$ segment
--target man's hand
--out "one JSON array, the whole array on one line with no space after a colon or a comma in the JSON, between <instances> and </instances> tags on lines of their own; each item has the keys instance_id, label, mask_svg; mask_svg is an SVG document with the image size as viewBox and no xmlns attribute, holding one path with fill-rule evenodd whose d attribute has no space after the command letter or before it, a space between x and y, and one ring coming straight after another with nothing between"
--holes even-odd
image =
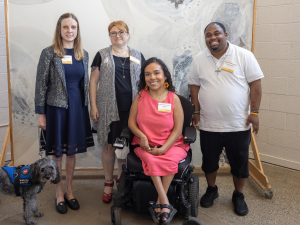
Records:
<instances>
[{"instance_id":1,"label":"man's hand","mask_svg":"<svg viewBox=\"0 0 300 225\"><path fill-rule=\"evenodd\" d=\"M196 130L200 131L198 127L198 123L200 119L200 115L198 114L193 114L192 122L193 126L197 129Z\"/></svg>"},{"instance_id":2,"label":"man's hand","mask_svg":"<svg viewBox=\"0 0 300 225\"><path fill-rule=\"evenodd\" d=\"M250 114L247 119L246 126L247 128L251 122L251 125L252 123L253 133L257 134L259 130L259 119L258 115L256 115Z\"/></svg>"}]
</instances>

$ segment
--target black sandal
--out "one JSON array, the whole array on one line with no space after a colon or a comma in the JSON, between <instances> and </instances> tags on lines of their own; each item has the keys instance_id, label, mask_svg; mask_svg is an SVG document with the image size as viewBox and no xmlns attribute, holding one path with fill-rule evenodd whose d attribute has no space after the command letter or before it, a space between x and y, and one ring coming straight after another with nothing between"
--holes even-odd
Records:
<instances>
[{"instance_id":1,"label":"black sandal","mask_svg":"<svg viewBox=\"0 0 300 225\"><path fill-rule=\"evenodd\" d=\"M161 223L162 225L166 225L170 223L177 212L177 210L170 204L171 205L165 204L161 206L161 209L166 208L170 209L171 210L170 213L165 212L161 213ZM167 220L163 221L163 217L167 218L165 219Z\"/></svg>"},{"instance_id":2,"label":"black sandal","mask_svg":"<svg viewBox=\"0 0 300 225\"><path fill-rule=\"evenodd\" d=\"M151 206L149 208L150 213L154 222L157 224L161 224L159 219L161 215L161 212L155 212L155 209L160 208L161 208L161 204L156 204L158 205L154 204L151 204Z\"/></svg>"}]
</instances>

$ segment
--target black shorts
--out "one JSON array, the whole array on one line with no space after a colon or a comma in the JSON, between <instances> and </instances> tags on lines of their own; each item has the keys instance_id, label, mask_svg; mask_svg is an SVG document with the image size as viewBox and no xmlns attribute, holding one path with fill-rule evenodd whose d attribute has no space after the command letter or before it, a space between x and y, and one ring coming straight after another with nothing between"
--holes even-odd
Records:
<instances>
[{"instance_id":1,"label":"black shorts","mask_svg":"<svg viewBox=\"0 0 300 225\"><path fill-rule=\"evenodd\" d=\"M212 132L200 130L200 142L201 150L203 155L202 162L202 170L207 174L213 173L219 169L219 163L220 155L222 151L223 147L225 147L226 152L231 168L231 173L238 178L249 178L249 147L251 139L251 129L250 129L246 131L230 132Z\"/></svg>"}]
</instances>

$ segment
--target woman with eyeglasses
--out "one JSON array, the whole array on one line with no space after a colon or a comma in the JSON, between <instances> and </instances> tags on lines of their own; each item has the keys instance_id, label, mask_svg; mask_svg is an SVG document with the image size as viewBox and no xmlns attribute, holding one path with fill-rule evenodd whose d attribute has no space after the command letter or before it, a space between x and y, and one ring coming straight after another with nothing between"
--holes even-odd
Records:
<instances>
[{"instance_id":1,"label":"woman with eyeglasses","mask_svg":"<svg viewBox=\"0 0 300 225\"><path fill-rule=\"evenodd\" d=\"M114 184L113 177L113 173L115 158L115 148L113 145L123 129L128 125L129 111L134 98L137 93L137 84L140 75L141 65L145 60L142 53L128 46L128 41L130 37L129 29L126 23L122 21L116 21L111 23L108 27L109 36L112 44L108 47L98 51L93 61L90 80L90 101L91 103L90 116L94 123L93 127L97 132L98 142L102 149L101 157L105 177L104 192L102 198L103 202L108 203L112 201L112 189ZM116 179L117 186L122 170L122 165L125 164L125 159L118 159L118 176Z\"/></svg>"}]
</instances>

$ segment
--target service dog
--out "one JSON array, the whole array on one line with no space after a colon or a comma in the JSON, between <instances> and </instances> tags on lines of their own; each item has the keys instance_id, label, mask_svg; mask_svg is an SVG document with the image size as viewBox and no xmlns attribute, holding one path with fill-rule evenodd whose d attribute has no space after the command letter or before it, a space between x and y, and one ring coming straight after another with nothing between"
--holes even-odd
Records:
<instances>
[{"instance_id":1,"label":"service dog","mask_svg":"<svg viewBox=\"0 0 300 225\"><path fill-rule=\"evenodd\" d=\"M55 184L60 183L60 176L58 167L55 161L51 158L45 157L28 166L10 167L4 167L0 168L0 191L7 195L10 195L14 197L19 196L23 198L24 206L24 215L23 217L27 225L35 225L38 223L30 218L31 211L33 212L35 217L40 217L44 215L43 213L38 211L37 200L37 196L42 190L45 184L48 180Z\"/></svg>"}]
</instances>

